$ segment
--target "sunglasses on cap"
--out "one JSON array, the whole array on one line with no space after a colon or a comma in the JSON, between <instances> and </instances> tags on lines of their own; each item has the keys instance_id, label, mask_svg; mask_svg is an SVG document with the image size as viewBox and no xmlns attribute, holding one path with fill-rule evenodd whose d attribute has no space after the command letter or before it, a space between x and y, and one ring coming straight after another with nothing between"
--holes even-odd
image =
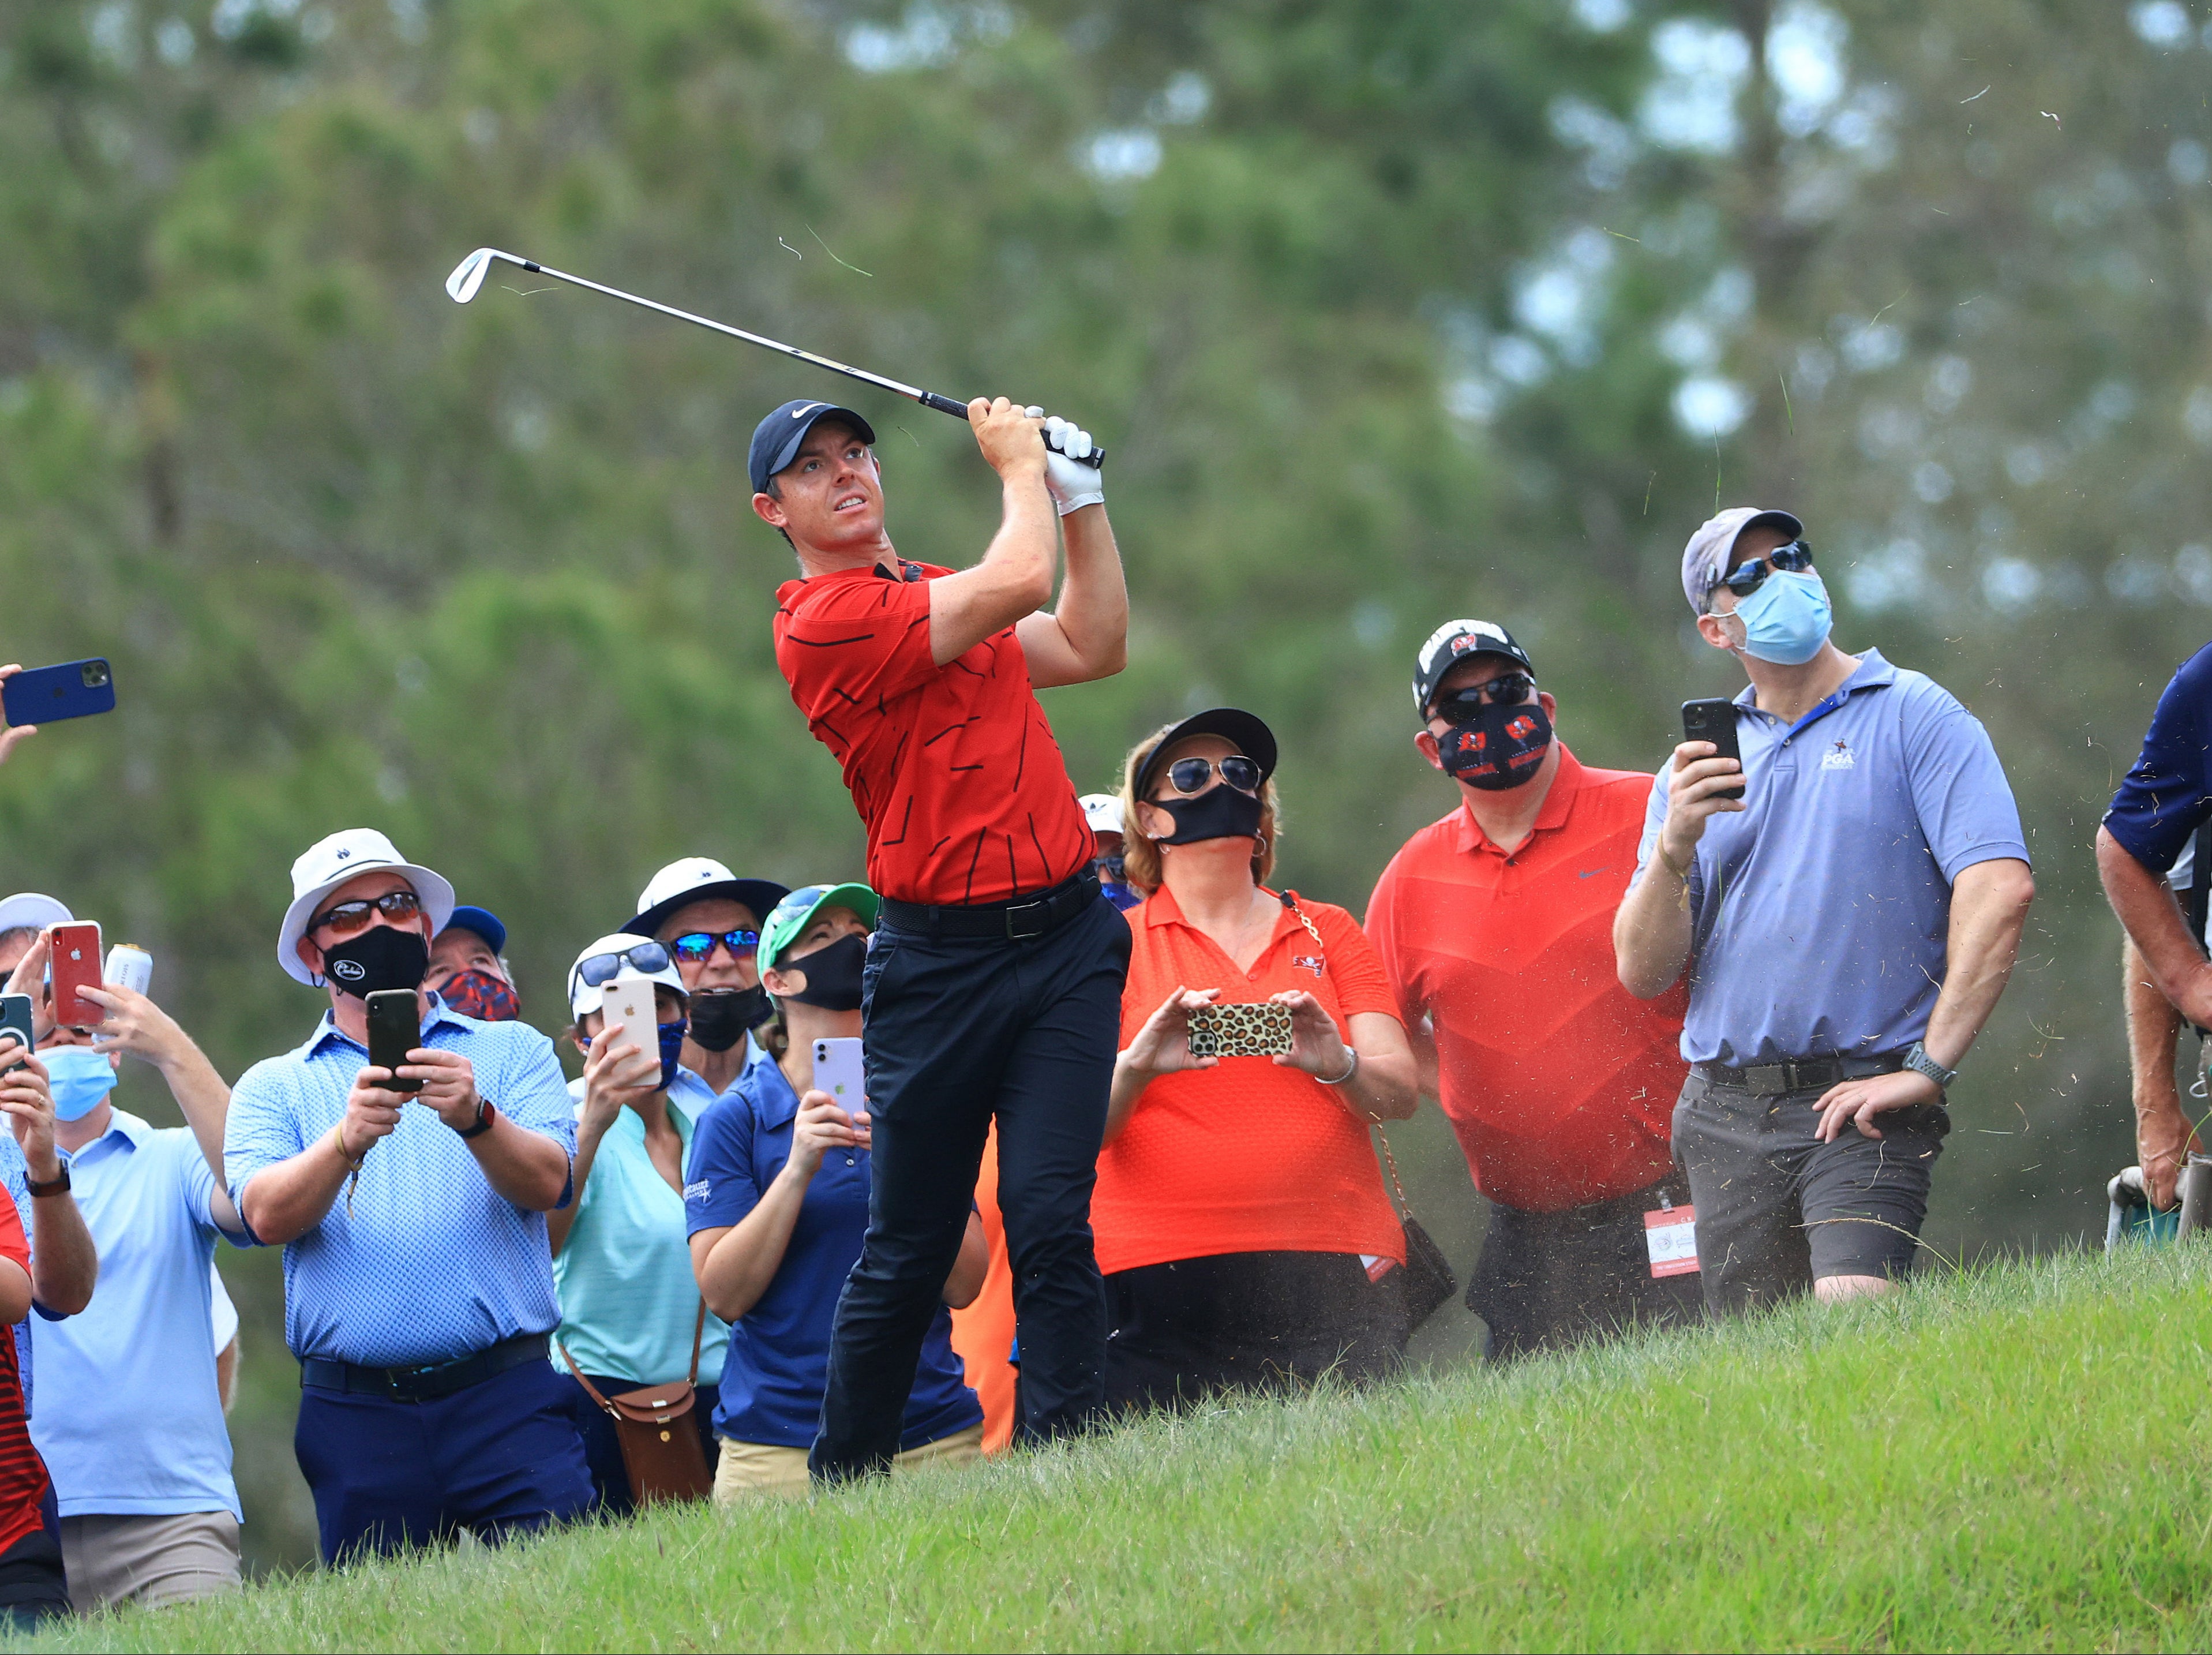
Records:
<instances>
[{"instance_id":1,"label":"sunglasses on cap","mask_svg":"<svg viewBox=\"0 0 2212 1655\"><path fill-rule=\"evenodd\" d=\"M585 986L599 988L619 974L625 964L648 976L668 970L670 960L667 950L659 942L642 942L623 952L591 955L578 964L575 973Z\"/></svg>"},{"instance_id":2,"label":"sunglasses on cap","mask_svg":"<svg viewBox=\"0 0 2212 1655\"><path fill-rule=\"evenodd\" d=\"M742 960L757 953L760 935L757 930L734 929L721 933L696 932L676 936L670 946L676 959L684 964L701 964L710 958L717 943L723 945L733 960Z\"/></svg>"},{"instance_id":3,"label":"sunglasses on cap","mask_svg":"<svg viewBox=\"0 0 2212 1655\"><path fill-rule=\"evenodd\" d=\"M1224 782L1237 791L1256 796L1262 782L1260 764L1249 758L1237 753L1216 761L1194 756L1178 759L1167 767L1165 776L1176 793L1187 796L1196 794L1208 786L1212 776L1218 773Z\"/></svg>"},{"instance_id":4,"label":"sunglasses on cap","mask_svg":"<svg viewBox=\"0 0 2212 1655\"><path fill-rule=\"evenodd\" d=\"M1775 569L1799 573L1813 566L1814 556L1810 544L1801 538L1768 553L1765 557L1746 563L1716 583L1716 588L1724 586L1741 599L1755 592Z\"/></svg>"},{"instance_id":5,"label":"sunglasses on cap","mask_svg":"<svg viewBox=\"0 0 2212 1655\"><path fill-rule=\"evenodd\" d=\"M1454 726L1468 726L1477 722L1484 705L1518 705L1526 700L1537 689L1534 678L1523 672L1507 672L1480 684L1464 686L1438 697L1432 704L1432 715Z\"/></svg>"},{"instance_id":6,"label":"sunglasses on cap","mask_svg":"<svg viewBox=\"0 0 2212 1655\"><path fill-rule=\"evenodd\" d=\"M423 912L417 895L410 889L391 891L374 898L353 899L333 905L311 920L306 928L308 934L326 928L339 936L348 936L366 929L372 922L372 914L379 913L395 924L405 924Z\"/></svg>"}]
</instances>

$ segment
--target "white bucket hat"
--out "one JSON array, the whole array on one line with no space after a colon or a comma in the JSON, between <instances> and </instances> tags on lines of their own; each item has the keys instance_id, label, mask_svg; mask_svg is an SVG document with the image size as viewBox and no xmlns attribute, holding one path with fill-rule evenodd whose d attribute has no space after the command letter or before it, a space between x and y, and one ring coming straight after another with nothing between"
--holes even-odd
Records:
<instances>
[{"instance_id":1,"label":"white bucket hat","mask_svg":"<svg viewBox=\"0 0 2212 1655\"><path fill-rule=\"evenodd\" d=\"M1078 805L1084 812L1089 826L1093 832L1126 832L1121 800L1116 794L1094 793L1079 796Z\"/></svg>"},{"instance_id":2,"label":"white bucket hat","mask_svg":"<svg viewBox=\"0 0 2212 1655\"><path fill-rule=\"evenodd\" d=\"M56 898L37 892L20 892L0 900L0 932L21 928L43 930L53 925L75 922L75 917L70 910Z\"/></svg>"},{"instance_id":3,"label":"white bucket hat","mask_svg":"<svg viewBox=\"0 0 2212 1655\"><path fill-rule=\"evenodd\" d=\"M656 873L638 898L637 911L624 925L624 934L652 938L672 916L692 902L717 897L733 899L750 910L759 925L789 892L787 888L769 880L738 878L725 864L708 857L690 857L666 865Z\"/></svg>"},{"instance_id":4,"label":"white bucket hat","mask_svg":"<svg viewBox=\"0 0 2212 1655\"><path fill-rule=\"evenodd\" d=\"M455 891L444 877L426 867L406 862L384 833L358 827L334 833L317 843L296 860L290 870L294 897L284 916L276 948L280 964L293 979L313 988L322 983L299 957L296 946L321 904L337 888L364 873L390 870L409 880L429 919L433 936L446 926L455 904Z\"/></svg>"},{"instance_id":5,"label":"white bucket hat","mask_svg":"<svg viewBox=\"0 0 2212 1655\"><path fill-rule=\"evenodd\" d=\"M567 976L572 1015L580 1021L586 1014L603 1009L605 984L586 984L580 976L585 962L599 955L625 954L635 948L659 946L653 938L629 933L615 933L599 938L580 952ZM647 971L625 961L626 968L659 985L669 987L688 1005L689 995L672 957L661 970Z\"/></svg>"}]
</instances>

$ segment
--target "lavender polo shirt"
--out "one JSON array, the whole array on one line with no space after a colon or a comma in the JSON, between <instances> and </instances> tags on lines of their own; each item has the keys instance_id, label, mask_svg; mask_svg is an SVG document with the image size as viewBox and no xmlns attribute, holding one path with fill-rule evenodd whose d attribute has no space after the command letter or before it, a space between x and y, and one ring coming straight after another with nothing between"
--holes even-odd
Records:
<instances>
[{"instance_id":1,"label":"lavender polo shirt","mask_svg":"<svg viewBox=\"0 0 2212 1655\"><path fill-rule=\"evenodd\" d=\"M1743 1067L1834 1054L1875 1055L1903 1050L1922 1037L1944 977L1951 885L1963 869L1986 860L2029 859L2014 797L1985 729L1953 696L1921 673L1893 667L1870 648L1844 686L1791 726L1756 708L1751 686L1735 699L1748 809L1711 817L1690 873L1693 954L1681 1052L1688 1062ZM1650 864L1668 807L1668 766L1662 765L1648 806L1636 878Z\"/></svg>"}]
</instances>

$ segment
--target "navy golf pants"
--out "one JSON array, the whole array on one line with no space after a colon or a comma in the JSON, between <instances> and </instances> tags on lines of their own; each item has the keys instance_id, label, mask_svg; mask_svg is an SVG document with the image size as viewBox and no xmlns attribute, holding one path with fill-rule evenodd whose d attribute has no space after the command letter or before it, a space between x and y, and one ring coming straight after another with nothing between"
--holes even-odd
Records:
<instances>
[{"instance_id":1,"label":"navy golf pants","mask_svg":"<svg viewBox=\"0 0 2212 1655\"><path fill-rule=\"evenodd\" d=\"M934 937L882 928L874 935L864 977L866 1078L872 1129L870 1220L861 1253L837 1304L819 1432L809 1457L815 1476L834 1481L883 1469L899 1448L903 1415L925 1336L966 1228L988 1128L998 1123L999 1184L1022 1359L1018 1437L1033 1442L1088 1428L1103 1408L1106 1305L1088 1217L1115 1060L1131 937L1123 916L1103 897L1045 936L1017 940Z\"/></svg>"}]
</instances>

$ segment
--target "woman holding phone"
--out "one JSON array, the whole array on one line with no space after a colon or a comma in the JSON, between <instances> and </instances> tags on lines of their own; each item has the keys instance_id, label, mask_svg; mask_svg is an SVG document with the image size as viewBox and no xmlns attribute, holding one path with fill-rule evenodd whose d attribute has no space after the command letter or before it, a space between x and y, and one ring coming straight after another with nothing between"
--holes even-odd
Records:
<instances>
[{"instance_id":1,"label":"woman holding phone","mask_svg":"<svg viewBox=\"0 0 2212 1655\"><path fill-rule=\"evenodd\" d=\"M707 1305L732 1324L714 1428L721 1440L714 1498L725 1504L751 1492L803 1494L826 1384L832 1323L840 1292L860 1255L871 1194L866 1113L842 1106L817 1083L816 1042L854 1043L832 1053L846 1074L862 1031L861 974L878 899L866 885L804 887L782 898L763 925L758 953L763 983L774 1000L787 1037L781 1056L757 1065L702 1117L688 1171L686 1202L692 1263ZM895 1464L960 1463L980 1456L983 1414L951 1348L949 1306L966 1305L977 1293L988 1263L981 1222L972 1215L921 1352Z\"/></svg>"},{"instance_id":2,"label":"woman holding phone","mask_svg":"<svg viewBox=\"0 0 2212 1655\"><path fill-rule=\"evenodd\" d=\"M1124 770L1125 872L1146 900L1127 913L1133 943L1092 1220L1110 1313L1106 1384L1109 1409L1171 1406L1213 1393L1310 1381L1326 1371L1358 1380L1395 1369L1407 1339L1404 1232L1385 1192L1368 1132L1371 1123L1410 1117L1417 1103L1415 1063L1380 960L1345 910L1267 888L1279 836L1275 739L1262 720L1237 709L1215 709L1160 730L1132 750ZM1211 1025L1263 1055L1194 1056L1190 1036Z\"/></svg>"},{"instance_id":3,"label":"woman holding phone","mask_svg":"<svg viewBox=\"0 0 2212 1655\"><path fill-rule=\"evenodd\" d=\"M716 1451L711 1427L727 1329L703 1310L683 1241L683 1165L695 1133L695 1120L669 1090L687 1031L688 994L664 945L641 935L614 933L582 951L568 973L573 1042L586 1058L582 1078L570 1086L578 1099L573 1202L547 1214L562 1322L556 1336L556 1361L577 1379L571 1402L602 1512L627 1514L635 1504L614 1421L585 1387L604 1397L683 1379L698 1360L692 1419L711 1469ZM607 1026L606 994L617 977L649 980L655 1027Z\"/></svg>"}]
</instances>

